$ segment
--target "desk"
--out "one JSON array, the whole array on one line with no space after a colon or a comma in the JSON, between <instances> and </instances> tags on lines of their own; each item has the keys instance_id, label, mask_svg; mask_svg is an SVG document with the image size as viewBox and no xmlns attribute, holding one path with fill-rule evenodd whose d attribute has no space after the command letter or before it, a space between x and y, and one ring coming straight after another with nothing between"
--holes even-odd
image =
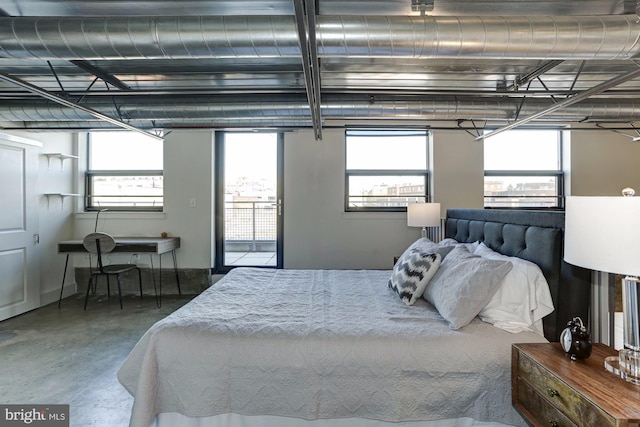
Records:
<instances>
[{"instance_id":1,"label":"desk","mask_svg":"<svg viewBox=\"0 0 640 427\"><path fill-rule=\"evenodd\" d=\"M159 286L160 292L158 302L159 307L161 303L162 279L162 254L170 252L172 256L173 263L179 294L181 293L175 250L180 248L180 237L168 237L164 238L146 237L114 237L117 246L110 253L124 253L137 254L148 253L150 256L152 277L155 285L155 278L152 255L157 254L159 258ZM84 247L81 239L77 239L58 242L58 253L66 254L65 264L59 301L59 307L60 307L68 264L69 255L72 253L89 253Z\"/></svg>"}]
</instances>

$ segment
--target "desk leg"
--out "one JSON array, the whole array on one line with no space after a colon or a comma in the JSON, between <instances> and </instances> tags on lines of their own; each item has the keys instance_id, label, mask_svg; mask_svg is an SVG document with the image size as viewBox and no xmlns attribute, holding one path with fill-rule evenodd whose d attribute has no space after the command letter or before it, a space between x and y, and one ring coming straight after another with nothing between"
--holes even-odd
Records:
<instances>
[{"instance_id":1,"label":"desk leg","mask_svg":"<svg viewBox=\"0 0 640 427\"><path fill-rule=\"evenodd\" d=\"M61 306L61 302L63 295L64 284L66 276L67 269L68 265L69 253L67 253L66 256L65 264L64 269L62 281L60 294L59 299L58 308L62 307Z\"/></svg>"},{"instance_id":2,"label":"desk leg","mask_svg":"<svg viewBox=\"0 0 640 427\"><path fill-rule=\"evenodd\" d=\"M159 254L159 265L158 276L159 274L158 283L158 290L157 303L157 307L160 308L162 303L162 254Z\"/></svg>"},{"instance_id":3,"label":"desk leg","mask_svg":"<svg viewBox=\"0 0 640 427\"><path fill-rule=\"evenodd\" d=\"M151 274L154 286L154 291L156 299L156 304L159 309L161 306L161 294L158 293L158 290L156 284L155 274L155 270L153 264L153 255L149 253L151 268Z\"/></svg>"},{"instance_id":4,"label":"desk leg","mask_svg":"<svg viewBox=\"0 0 640 427\"><path fill-rule=\"evenodd\" d=\"M171 252L173 261L174 269L175 274L176 278L177 287L180 295L182 295L181 290L179 276L177 264L177 259L176 255L175 250L172 250Z\"/></svg>"}]
</instances>

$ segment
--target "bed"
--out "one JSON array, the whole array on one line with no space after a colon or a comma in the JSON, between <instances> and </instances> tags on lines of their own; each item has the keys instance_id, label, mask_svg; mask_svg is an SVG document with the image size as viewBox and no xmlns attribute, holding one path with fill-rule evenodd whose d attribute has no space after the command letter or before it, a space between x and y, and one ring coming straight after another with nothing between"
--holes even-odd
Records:
<instances>
[{"instance_id":1,"label":"bed","mask_svg":"<svg viewBox=\"0 0 640 427\"><path fill-rule=\"evenodd\" d=\"M364 426L449 427L527 425L511 406L510 383L511 343L555 341L567 322L577 315L588 320L590 277L588 271L570 266L562 261L562 234L564 222L563 212L450 209L447 213L444 242L416 242L401 256L428 256L429 281L422 296L408 304L393 285L399 264L392 270L316 270L236 269L182 308L155 324L144 334L118 372L118 379L134 397L131 427L164 426L312 426L317 427ZM513 296L511 289L503 285L509 280L519 286L523 266L544 278L528 279L519 296L528 292L527 314L532 320L523 326L490 310L500 295ZM459 281L461 301L466 301L470 285L489 270L493 272L478 284L493 283L491 289L481 293L484 307L478 314L449 296L459 291L447 284ZM473 274L458 281L459 265L474 265ZM502 309L503 301L493 308Z\"/></svg>"}]
</instances>

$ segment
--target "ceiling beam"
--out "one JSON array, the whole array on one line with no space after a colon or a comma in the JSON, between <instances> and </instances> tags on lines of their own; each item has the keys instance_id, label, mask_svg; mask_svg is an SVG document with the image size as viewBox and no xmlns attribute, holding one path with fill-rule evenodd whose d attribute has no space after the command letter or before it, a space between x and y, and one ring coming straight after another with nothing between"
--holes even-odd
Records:
<instances>
[{"instance_id":1,"label":"ceiling beam","mask_svg":"<svg viewBox=\"0 0 640 427\"><path fill-rule=\"evenodd\" d=\"M311 112L311 117L316 140L322 140L322 134L321 99L320 88L320 76L315 27L315 6L313 0L294 0L297 30L302 56L302 62L306 88L307 96Z\"/></svg>"},{"instance_id":2,"label":"ceiling beam","mask_svg":"<svg viewBox=\"0 0 640 427\"><path fill-rule=\"evenodd\" d=\"M550 70L565 61L561 60L551 60L545 62L532 71L523 76L517 76L513 84L507 87L507 91L517 91L521 86L525 85L530 81L536 78Z\"/></svg>"},{"instance_id":3,"label":"ceiling beam","mask_svg":"<svg viewBox=\"0 0 640 427\"><path fill-rule=\"evenodd\" d=\"M475 140L481 140L515 128L532 121L543 117L551 113L603 92L611 88L640 76L640 68L604 82L555 104L544 110L483 135L476 137Z\"/></svg>"},{"instance_id":4,"label":"ceiling beam","mask_svg":"<svg viewBox=\"0 0 640 427\"><path fill-rule=\"evenodd\" d=\"M64 98L56 94L31 84L19 78L2 73L0 73L0 80L13 84L49 100L70 108L82 111L100 120L105 121L125 129L143 134L154 139L162 140L161 137L135 127L121 121L105 115L93 109L81 105L77 103Z\"/></svg>"},{"instance_id":5,"label":"ceiling beam","mask_svg":"<svg viewBox=\"0 0 640 427\"><path fill-rule=\"evenodd\" d=\"M119 79L112 75L95 66L84 60L71 60L70 62L87 72L120 89L129 91L132 90L131 87L126 84Z\"/></svg>"}]
</instances>

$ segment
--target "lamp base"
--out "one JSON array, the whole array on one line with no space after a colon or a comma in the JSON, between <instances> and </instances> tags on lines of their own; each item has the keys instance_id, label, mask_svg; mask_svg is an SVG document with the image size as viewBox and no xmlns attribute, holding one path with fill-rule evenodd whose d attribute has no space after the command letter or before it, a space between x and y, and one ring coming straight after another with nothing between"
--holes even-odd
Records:
<instances>
[{"instance_id":1,"label":"lamp base","mask_svg":"<svg viewBox=\"0 0 640 427\"><path fill-rule=\"evenodd\" d=\"M604 365L605 369L627 381L636 385L640 385L640 351L629 349L623 349L619 351L619 356L612 356L605 358Z\"/></svg>"},{"instance_id":2,"label":"lamp base","mask_svg":"<svg viewBox=\"0 0 640 427\"><path fill-rule=\"evenodd\" d=\"M619 355L619 362L621 374L626 381L633 383L640 386L640 351L629 349L621 349Z\"/></svg>"},{"instance_id":3,"label":"lamp base","mask_svg":"<svg viewBox=\"0 0 640 427\"><path fill-rule=\"evenodd\" d=\"M620 370L619 360L619 356L609 356L604 359L604 366L607 371L613 374L622 378L622 376Z\"/></svg>"},{"instance_id":4,"label":"lamp base","mask_svg":"<svg viewBox=\"0 0 640 427\"><path fill-rule=\"evenodd\" d=\"M640 298L640 278L633 276L627 276L622 279L623 320L623 340L625 349L640 350Z\"/></svg>"}]
</instances>

